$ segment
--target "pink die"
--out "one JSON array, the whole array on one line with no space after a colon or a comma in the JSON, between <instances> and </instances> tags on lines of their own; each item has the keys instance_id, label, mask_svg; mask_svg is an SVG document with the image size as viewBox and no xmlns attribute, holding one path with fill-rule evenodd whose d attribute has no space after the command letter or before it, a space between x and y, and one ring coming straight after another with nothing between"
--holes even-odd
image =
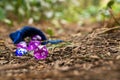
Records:
<instances>
[{"instance_id":1,"label":"pink die","mask_svg":"<svg viewBox=\"0 0 120 80\"><path fill-rule=\"evenodd\" d=\"M32 41L32 39L28 45L28 48L26 48L30 51L34 50L39 46L41 42L39 41Z\"/></svg>"},{"instance_id":2,"label":"pink die","mask_svg":"<svg viewBox=\"0 0 120 80\"><path fill-rule=\"evenodd\" d=\"M40 59L45 59L47 57L48 53L48 51L45 45L41 45L37 47L34 51L34 57L39 60Z\"/></svg>"},{"instance_id":3,"label":"pink die","mask_svg":"<svg viewBox=\"0 0 120 80\"><path fill-rule=\"evenodd\" d=\"M36 41L34 40L41 41L41 37L38 35L36 35L32 37L32 40Z\"/></svg>"},{"instance_id":4,"label":"pink die","mask_svg":"<svg viewBox=\"0 0 120 80\"><path fill-rule=\"evenodd\" d=\"M27 43L24 41L21 42L16 45L18 49L19 48L22 48L27 49Z\"/></svg>"}]
</instances>

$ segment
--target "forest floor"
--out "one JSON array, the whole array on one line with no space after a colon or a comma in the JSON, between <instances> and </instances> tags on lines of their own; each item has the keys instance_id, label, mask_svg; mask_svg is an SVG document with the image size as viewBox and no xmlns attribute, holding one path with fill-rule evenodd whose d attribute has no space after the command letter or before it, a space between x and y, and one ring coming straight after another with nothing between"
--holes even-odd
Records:
<instances>
[{"instance_id":1,"label":"forest floor","mask_svg":"<svg viewBox=\"0 0 120 80\"><path fill-rule=\"evenodd\" d=\"M120 80L120 26L109 28L102 27L105 25L99 23L93 24L92 25L88 24L82 27L81 26L72 24L68 25L61 25L62 27L53 27L47 23L38 23L31 25L37 27L44 31L46 33L46 29L49 27L52 28L55 34L52 37L52 39L63 39L65 42L55 45L48 45L49 51L49 56L44 60L37 60L33 58L35 57L29 56L24 56L20 57L14 56L14 51L15 47L10 39L8 35L12 32L21 28L21 27L26 25L25 23L15 24L14 23L14 27L9 27L9 26L2 23L0 25L0 80ZM46 34L48 37L50 37L50 36Z\"/></svg>"}]
</instances>

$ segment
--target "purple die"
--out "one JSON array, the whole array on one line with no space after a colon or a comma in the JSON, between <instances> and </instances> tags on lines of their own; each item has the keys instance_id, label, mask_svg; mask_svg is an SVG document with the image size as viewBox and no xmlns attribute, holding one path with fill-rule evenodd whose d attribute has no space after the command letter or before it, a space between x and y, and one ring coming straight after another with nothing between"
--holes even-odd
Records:
<instances>
[{"instance_id":1,"label":"purple die","mask_svg":"<svg viewBox=\"0 0 120 80\"><path fill-rule=\"evenodd\" d=\"M18 49L19 48L23 48L27 49L27 43L24 41L21 42L16 45Z\"/></svg>"},{"instance_id":2,"label":"purple die","mask_svg":"<svg viewBox=\"0 0 120 80\"><path fill-rule=\"evenodd\" d=\"M48 51L45 45L42 45L38 46L36 50L34 52L34 57L39 60L41 59L45 59L47 57L48 53Z\"/></svg>"},{"instance_id":3,"label":"purple die","mask_svg":"<svg viewBox=\"0 0 120 80\"><path fill-rule=\"evenodd\" d=\"M41 41L42 38L38 35L36 35L32 37L32 40L36 40Z\"/></svg>"},{"instance_id":4,"label":"purple die","mask_svg":"<svg viewBox=\"0 0 120 80\"><path fill-rule=\"evenodd\" d=\"M17 50L16 48L15 55L18 56L22 56L26 54L27 52L27 50L23 48L18 48Z\"/></svg>"},{"instance_id":5,"label":"purple die","mask_svg":"<svg viewBox=\"0 0 120 80\"><path fill-rule=\"evenodd\" d=\"M39 41L34 41L32 39L28 45L28 48L26 48L30 51L35 49L39 46L41 42Z\"/></svg>"}]
</instances>

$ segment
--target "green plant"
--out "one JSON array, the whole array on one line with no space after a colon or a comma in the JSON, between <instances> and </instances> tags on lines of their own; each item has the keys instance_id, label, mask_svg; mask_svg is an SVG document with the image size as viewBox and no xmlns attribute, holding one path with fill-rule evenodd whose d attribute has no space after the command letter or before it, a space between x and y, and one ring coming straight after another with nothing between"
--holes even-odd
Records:
<instances>
[{"instance_id":1,"label":"green plant","mask_svg":"<svg viewBox=\"0 0 120 80\"><path fill-rule=\"evenodd\" d=\"M5 17L5 12L1 7L0 9L0 20L1 20L5 19L6 15Z\"/></svg>"},{"instance_id":2,"label":"green plant","mask_svg":"<svg viewBox=\"0 0 120 80\"><path fill-rule=\"evenodd\" d=\"M0 12L6 12L6 14L5 16L4 13L1 13L1 15L3 14L4 17L8 17L11 15L7 14L8 13L12 13L13 16L17 16L18 21L23 21L23 20L32 18L35 21L41 20L52 19L64 19L70 21L74 21L78 20L79 13L77 13L81 10L79 10L79 6L75 6L75 4L73 4L73 0L1 0L0 5L1 9L0 10L2 9L2 11Z\"/></svg>"},{"instance_id":3,"label":"green plant","mask_svg":"<svg viewBox=\"0 0 120 80\"><path fill-rule=\"evenodd\" d=\"M34 21L44 20L48 20L52 21L52 19L57 20L63 20L69 22L79 22L81 20L96 19L96 15L98 19L99 18L104 17L98 14L100 13L98 12L101 7L102 5L104 5L99 3L105 0L97 1L97 0L0 0L0 20L5 22L11 25L14 20L18 20L20 22L24 20L27 20L32 19ZM112 7L115 11L117 13L119 12L120 8L119 6L120 0L111 0L108 5L109 7L112 6ZM100 12L103 15L108 17L109 15L107 11L107 9L103 9L105 10L100 10L103 12ZM87 5L86 2L86 1L87 1ZM116 5L113 5L114 4Z\"/></svg>"}]
</instances>

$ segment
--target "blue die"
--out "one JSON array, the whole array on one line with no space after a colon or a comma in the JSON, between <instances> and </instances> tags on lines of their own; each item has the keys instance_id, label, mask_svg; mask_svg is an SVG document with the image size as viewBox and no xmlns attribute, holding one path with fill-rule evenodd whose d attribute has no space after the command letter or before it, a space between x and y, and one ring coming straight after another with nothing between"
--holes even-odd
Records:
<instances>
[{"instance_id":1,"label":"blue die","mask_svg":"<svg viewBox=\"0 0 120 80\"><path fill-rule=\"evenodd\" d=\"M18 48L17 50L16 48L15 55L18 56L22 56L26 54L27 52L27 50L23 48Z\"/></svg>"}]
</instances>

